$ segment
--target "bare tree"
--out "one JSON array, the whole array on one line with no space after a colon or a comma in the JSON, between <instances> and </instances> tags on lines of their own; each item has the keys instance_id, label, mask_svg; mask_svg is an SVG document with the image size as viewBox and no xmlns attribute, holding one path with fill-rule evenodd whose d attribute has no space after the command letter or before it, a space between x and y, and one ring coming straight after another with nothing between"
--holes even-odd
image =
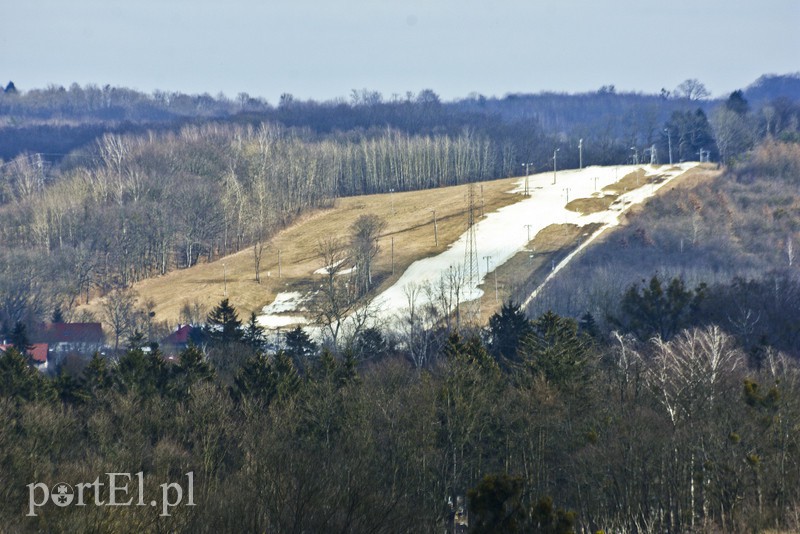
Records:
<instances>
[{"instance_id":1,"label":"bare tree","mask_svg":"<svg viewBox=\"0 0 800 534\"><path fill-rule=\"evenodd\" d=\"M117 289L109 293L105 298L102 305L102 313L104 321L110 328L114 334L115 338L114 351L118 351L120 338L124 335L132 332L136 325L137 313L135 309L135 303L137 296L135 292L128 290Z\"/></svg>"},{"instance_id":2,"label":"bare tree","mask_svg":"<svg viewBox=\"0 0 800 534\"><path fill-rule=\"evenodd\" d=\"M345 319L353 310L357 300L355 296L355 292L347 277L341 276L346 267L347 254L346 249L342 240L328 236L318 242L317 250L323 264L321 271L325 277L313 302L316 321L330 337L333 348L338 347L338 338Z\"/></svg>"},{"instance_id":3,"label":"bare tree","mask_svg":"<svg viewBox=\"0 0 800 534\"><path fill-rule=\"evenodd\" d=\"M698 100L706 98L711 95L710 93L703 83L696 79L687 79L677 86L674 92L677 96L686 98L690 100Z\"/></svg>"},{"instance_id":4,"label":"bare tree","mask_svg":"<svg viewBox=\"0 0 800 534\"><path fill-rule=\"evenodd\" d=\"M379 250L378 238L386 226L385 220L373 214L359 216L351 227L351 243L352 257L355 269L354 276L358 293L364 295L370 291L372 283L372 263Z\"/></svg>"}]
</instances>

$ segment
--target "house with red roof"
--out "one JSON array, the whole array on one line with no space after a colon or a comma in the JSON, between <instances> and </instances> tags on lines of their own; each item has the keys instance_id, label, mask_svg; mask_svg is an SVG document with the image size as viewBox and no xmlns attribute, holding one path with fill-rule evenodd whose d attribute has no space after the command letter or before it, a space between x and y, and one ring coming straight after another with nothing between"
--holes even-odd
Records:
<instances>
[{"instance_id":1,"label":"house with red roof","mask_svg":"<svg viewBox=\"0 0 800 534\"><path fill-rule=\"evenodd\" d=\"M38 369L42 371L46 370L48 367L48 344L44 343L35 343L29 347L26 353L31 359L34 366ZM0 344L0 352L5 352L14 346L13 344Z\"/></svg>"}]
</instances>

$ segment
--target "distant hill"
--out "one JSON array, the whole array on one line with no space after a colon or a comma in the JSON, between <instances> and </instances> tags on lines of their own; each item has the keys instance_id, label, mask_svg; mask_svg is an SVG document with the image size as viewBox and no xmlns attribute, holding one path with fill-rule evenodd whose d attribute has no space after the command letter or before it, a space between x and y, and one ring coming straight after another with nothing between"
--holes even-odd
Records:
<instances>
[{"instance_id":1,"label":"distant hill","mask_svg":"<svg viewBox=\"0 0 800 534\"><path fill-rule=\"evenodd\" d=\"M776 75L772 74L764 75L759 78L744 90L745 98L753 105L757 106L781 97L796 101L800 100L800 72L783 75Z\"/></svg>"}]
</instances>

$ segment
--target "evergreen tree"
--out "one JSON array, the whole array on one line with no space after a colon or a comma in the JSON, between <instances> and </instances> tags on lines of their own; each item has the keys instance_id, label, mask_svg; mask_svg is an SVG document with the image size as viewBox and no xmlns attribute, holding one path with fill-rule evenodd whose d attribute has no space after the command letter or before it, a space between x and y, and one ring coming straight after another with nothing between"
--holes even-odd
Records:
<instances>
[{"instance_id":1,"label":"evergreen tree","mask_svg":"<svg viewBox=\"0 0 800 534\"><path fill-rule=\"evenodd\" d=\"M578 325L573 319L561 317L549 310L532 323L532 331L523 341L520 351L524 359L527 369L534 375L541 375L553 384L565 386L573 385L584 378L584 371L591 351L588 337L578 331Z\"/></svg>"},{"instance_id":2,"label":"evergreen tree","mask_svg":"<svg viewBox=\"0 0 800 534\"><path fill-rule=\"evenodd\" d=\"M263 347L266 340L263 327L258 323L256 313L252 311L248 322L245 326L242 333L242 341L256 350L261 350Z\"/></svg>"},{"instance_id":3,"label":"evergreen tree","mask_svg":"<svg viewBox=\"0 0 800 534\"><path fill-rule=\"evenodd\" d=\"M195 344L191 344L179 354L179 360L178 365L173 368L170 384L170 390L180 397L187 397L191 395L192 386L199 382L208 382L212 380L215 373L213 368L204 356L201 350Z\"/></svg>"},{"instance_id":4,"label":"evergreen tree","mask_svg":"<svg viewBox=\"0 0 800 534\"><path fill-rule=\"evenodd\" d=\"M527 518L526 510L522 503L523 479L504 474L486 475L476 486L467 492L470 516L470 533L507 533L526 532L525 525Z\"/></svg>"},{"instance_id":5,"label":"evergreen tree","mask_svg":"<svg viewBox=\"0 0 800 534\"><path fill-rule=\"evenodd\" d=\"M65 323L62 310L60 304L57 304L53 311L52 317L51 318L51 322L54 323Z\"/></svg>"},{"instance_id":6,"label":"evergreen tree","mask_svg":"<svg viewBox=\"0 0 800 534\"><path fill-rule=\"evenodd\" d=\"M140 350L130 350L119 359L114 375L114 379L118 389L124 392L134 392L142 398L148 398L164 391L167 380L167 368L161 354L157 352L146 354Z\"/></svg>"},{"instance_id":7,"label":"evergreen tree","mask_svg":"<svg viewBox=\"0 0 800 534\"><path fill-rule=\"evenodd\" d=\"M702 284L693 291L686 288L682 279L678 277L671 279L666 287L658 275L654 275L648 285L640 289L639 284L634 284L628 288L622 299L621 305L622 319L615 321L644 340L656 334L666 341L679 331L693 323L698 310L706 295L706 286Z\"/></svg>"},{"instance_id":8,"label":"evergreen tree","mask_svg":"<svg viewBox=\"0 0 800 534\"><path fill-rule=\"evenodd\" d=\"M205 332L210 341L221 344L226 344L242 341L241 322L235 309L229 302L229 299L225 298L215 307L211 311L207 316Z\"/></svg>"},{"instance_id":9,"label":"evergreen tree","mask_svg":"<svg viewBox=\"0 0 800 534\"><path fill-rule=\"evenodd\" d=\"M100 392L104 391L110 388L113 382L112 377L105 358L100 356L96 351L87 365L84 369L81 379L83 386L92 397L96 398Z\"/></svg>"},{"instance_id":10,"label":"evergreen tree","mask_svg":"<svg viewBox=\"0 0 800 534\"><path fill-rule=\"evenodd\" d=\"M27 332L27 329L24 323L17 321L14 326L9 336L9 342L23 354L27 354L32 348Z\"/></svg>"},{"instance_id":11,"label":"evergreen tree","mask_svg":"<svg viewBox=\"0 0 800 534\"><path fill-rule=\"evenodd\" d=\"M50 382L41 376L39 372L29 364L25 356L17 348L10 348L4 352L0 352L0 397L8 397L20 400L30 401L40 399L55 399L55 392Z\"/></svg>"},{"instance_id":12,"label":"evergreen tree","mask_svg":"<svg viewBox=\"0 0 800 534\"><path fill-rule=\"evenodd\" d=\"M303 329L298 326L284 334L284 338L286 347L285 352L297 361L303 361L309 358L315 354L317 350L317 345Z\"/></svg>"},{"instance_id":13,"label":"evergreen tree","mask_svg":"<svg viewBox=\"0 0 800 534\"><path fill-rule=\"evenodd\" d=\"M509 300L503 303L501 310L490 317L489 321L490 345L492 354L497 358L503 360L518 361L517 353L521 340L532 331L532 327L520 305Z\"/></svg>"},{"instance_id":14,"label":"evergreen tree","mask_svg":"<svg viewBox=\"0 0 800 534\"><path fill-rule=\"evenodd\" d=\"M377 328L371 327L365 329L358 334L354 342L353 351L356 356L361 360L365 359L376 360L382 358L387 353L388 347L386 340L381 331Z\"/></svg>"},{"instance_id":15,"label":"evergreen tree","mask_svg":"<svg viewBox=\"0 0 800 534\"><path fill-rule=\"evenodd\" d=\"M288 355L283 352L279 352L273 357L263 354L257 354L246 362L239 371L234 381L234 396L241 401L256 401L266 406L277 399L284 400L289 398L299 390L302 383L296 368Z\"/></svg>"}]
</instances>

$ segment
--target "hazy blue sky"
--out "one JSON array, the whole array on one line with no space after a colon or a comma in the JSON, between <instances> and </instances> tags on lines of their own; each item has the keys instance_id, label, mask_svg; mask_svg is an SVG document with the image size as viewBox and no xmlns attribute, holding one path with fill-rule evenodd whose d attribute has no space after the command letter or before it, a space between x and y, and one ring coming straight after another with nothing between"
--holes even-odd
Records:
<instances>
[{"instance_id":1,"label":"hazy blue sky","mask_svg":"<svg viewBox=\"0 0 800 534\"><path fill-rule=\"evenodd\" d=\"M686 78L699 78L715 96L746 86L763 73L800 72L800 0L604 0L161 0L3 0L0 9L0 84L12 79L21 91L51 84L113 84L149 92L156 90L235 95L243 91L275 103L282 92L319 100L347 97L352 89L373 88L388 97L430 87L448 101L475 92L503 97L507 92L586 91L612 84L619 90L658 92L662 87L672 89Z\"/></svg>"}]
</instances>

